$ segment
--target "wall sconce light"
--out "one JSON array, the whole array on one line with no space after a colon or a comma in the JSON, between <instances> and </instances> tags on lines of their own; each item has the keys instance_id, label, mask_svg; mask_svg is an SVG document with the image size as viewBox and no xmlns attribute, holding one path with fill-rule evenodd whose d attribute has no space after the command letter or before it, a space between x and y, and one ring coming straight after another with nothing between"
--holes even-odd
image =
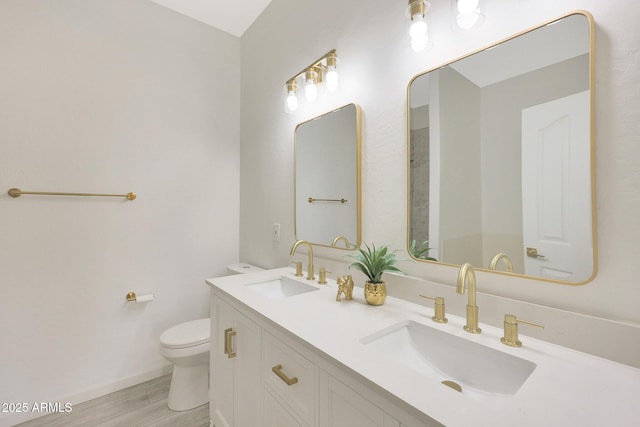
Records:
<instances>
[{"instance_id":1,"label":"wall sconce light","mask_svg":"<svg viewBox=\"0 0 640 427\"><path fill-rule=\"evenodd\" d=\"M307 101L311 102L315 102L317 98L317 93L318 75L322 73L321 69L319 74L315 68L309 68L305 70L305 96Z\"/></svg>"},{"instance_id":2,"label":"wall sconce light","mask_svg":"<svg viewBox=\"0 0 640 427\"><path fill-rule=\"evenodd\" d=\"M290 78L285 85L286 92L285 97L285 112L290 113L297 111L299 105L297 89L298 87L298 80L302 80L306 100L309 102L315 102L317 98L319 88L326 82L326 87L328 91L332 92L336 90L338 86L338 75L337 68L338 58L335 48L316 61L308 66L302 71Z\"/></svg>"},{"instance_id":3,"label":"wall sconce light","mask_svg":"<svg viewBox=\"0 0 640 427\"><path fill-rule=\"evenodd\" d=\"M327 66L325 78L326 78L326 86L329 91L333 92L337 89L339 77L337 69L337 64L338 60L335 49L327 54L326 59L326 64Z\"/></svg>"},{"instance_id":4,"label":"wall sconce light","mask_svg":"<svg viewBox=\"0 0 640 427\"><path fill-rule=\"evenodd\" d=\"M297 84L295 80L291 80L286 83L287 94L285 100L285 111L290 112L295 112L298 108L297 88Z\"/></svg>"},{"instance_id":5,"label":"wall sconce light","mask_svg":"<svg viewBox=\"0 0 640 427\"><path fill-rule=\"evenodd\" d=\"M408 3L407 13L411 21L409 31L411 39L411 47L415 52L419 52L432 45L429 35L430 29L430 2L426 0L409 0Z\"/></svg>"},{"instance_id":6,"label":"wall sconce light","mask_svg":"<svg viewBox=\"0 0 640 427\"><path fill-rule=\"evenodd\" d=\"M455 22L455 26L463 30L470 30L479 27L484 22L485 18L483 12L483 0L451 0L452 17L454 17Z\"/></svg>"}]
</instances>

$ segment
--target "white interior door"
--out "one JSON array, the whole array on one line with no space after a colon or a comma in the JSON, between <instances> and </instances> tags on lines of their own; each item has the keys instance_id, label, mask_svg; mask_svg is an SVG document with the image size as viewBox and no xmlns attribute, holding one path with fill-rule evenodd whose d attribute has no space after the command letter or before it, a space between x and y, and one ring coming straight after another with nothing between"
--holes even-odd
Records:
<instances>
[{"instance_id":1,"label":"white interior door","mask_svg":"<svg viewBox=\"0 0 640 427\"><path fill-rule=\"evenodd\" d=\"M525 259L525 274L558 280L578 282L588 279L593 270L590 164L590 140L589 91L577 94L525 109L522 113L522 162L523 228Z\"/></svg>"}]
</instances>

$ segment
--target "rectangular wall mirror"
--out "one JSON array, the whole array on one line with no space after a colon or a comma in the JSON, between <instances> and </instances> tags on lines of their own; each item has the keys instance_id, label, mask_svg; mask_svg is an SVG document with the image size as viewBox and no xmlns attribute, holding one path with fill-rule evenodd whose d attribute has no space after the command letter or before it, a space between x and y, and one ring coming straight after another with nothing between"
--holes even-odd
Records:
<instances>
[{"instance_id":1,"label":"rectangular wall mirror","mask_svg":"<svg viewBox=\"0 0 640 427\"><path fill-rule=\"evenodd\" d=\"M593 19L587 12L574 12L445 65L414 77L408 86L408 217L408 248L415 259L457 265L468 262L478 268L512 273L565 284L581 284L592 280L596 273L595 194L593 121Z\"/></svg>"},{"instance_id":2,"label":"rectangular wall mirror","mask_svg":"<svg viewBox=\"0 0 640 427\"><path fill-rule=\"evenodd\" d=\"M315 245L334 247L342 249L352 249L360 245L361 235L361 114L359 106L351 103L340 108L298 125L295 130L295 235L297 240L304 239Z\"/></svg>"}]
</instances>

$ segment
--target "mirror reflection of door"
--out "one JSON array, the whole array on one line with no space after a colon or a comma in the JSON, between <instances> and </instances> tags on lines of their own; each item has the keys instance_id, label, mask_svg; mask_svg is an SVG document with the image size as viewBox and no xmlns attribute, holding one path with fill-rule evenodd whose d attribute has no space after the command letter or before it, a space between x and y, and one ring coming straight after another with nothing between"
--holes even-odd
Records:
<instances>
[{"instance_id":1,"label":"mirror reflection of door","mask_svg":"<svg viewBox=\"0 0 640 427\"><path fill-rule=\"evenodd\" d=\"M525 109L522 113L522 175L523 231L525 262L525 274L563 281L581 281L589 277L593 270L592 241L590 233L585 233L591 226L591 208L589 187L583 184L590 182L590 147L582 142L588 139L589 125L589 92L583 92Z\"/></svg>"}]
</instances>

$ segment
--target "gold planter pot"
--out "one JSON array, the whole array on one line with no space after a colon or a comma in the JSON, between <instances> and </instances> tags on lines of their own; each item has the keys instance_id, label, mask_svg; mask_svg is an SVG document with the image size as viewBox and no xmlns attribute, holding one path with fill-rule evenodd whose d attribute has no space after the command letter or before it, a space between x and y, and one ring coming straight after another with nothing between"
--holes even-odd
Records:
<instances>
[{"instance_id":1,"label":"gold planter pot","mask_svg":"<svg viewBox=\"0 0 640 427\"><path fill-rule=\"evenodd\" d=\"M385 301L387 293L386 288L385 282L377 283L373 283L366 281L364 287L364 293L365 299L368 304L376 306L383 305Z\"/></svg>"}]
</instances>

